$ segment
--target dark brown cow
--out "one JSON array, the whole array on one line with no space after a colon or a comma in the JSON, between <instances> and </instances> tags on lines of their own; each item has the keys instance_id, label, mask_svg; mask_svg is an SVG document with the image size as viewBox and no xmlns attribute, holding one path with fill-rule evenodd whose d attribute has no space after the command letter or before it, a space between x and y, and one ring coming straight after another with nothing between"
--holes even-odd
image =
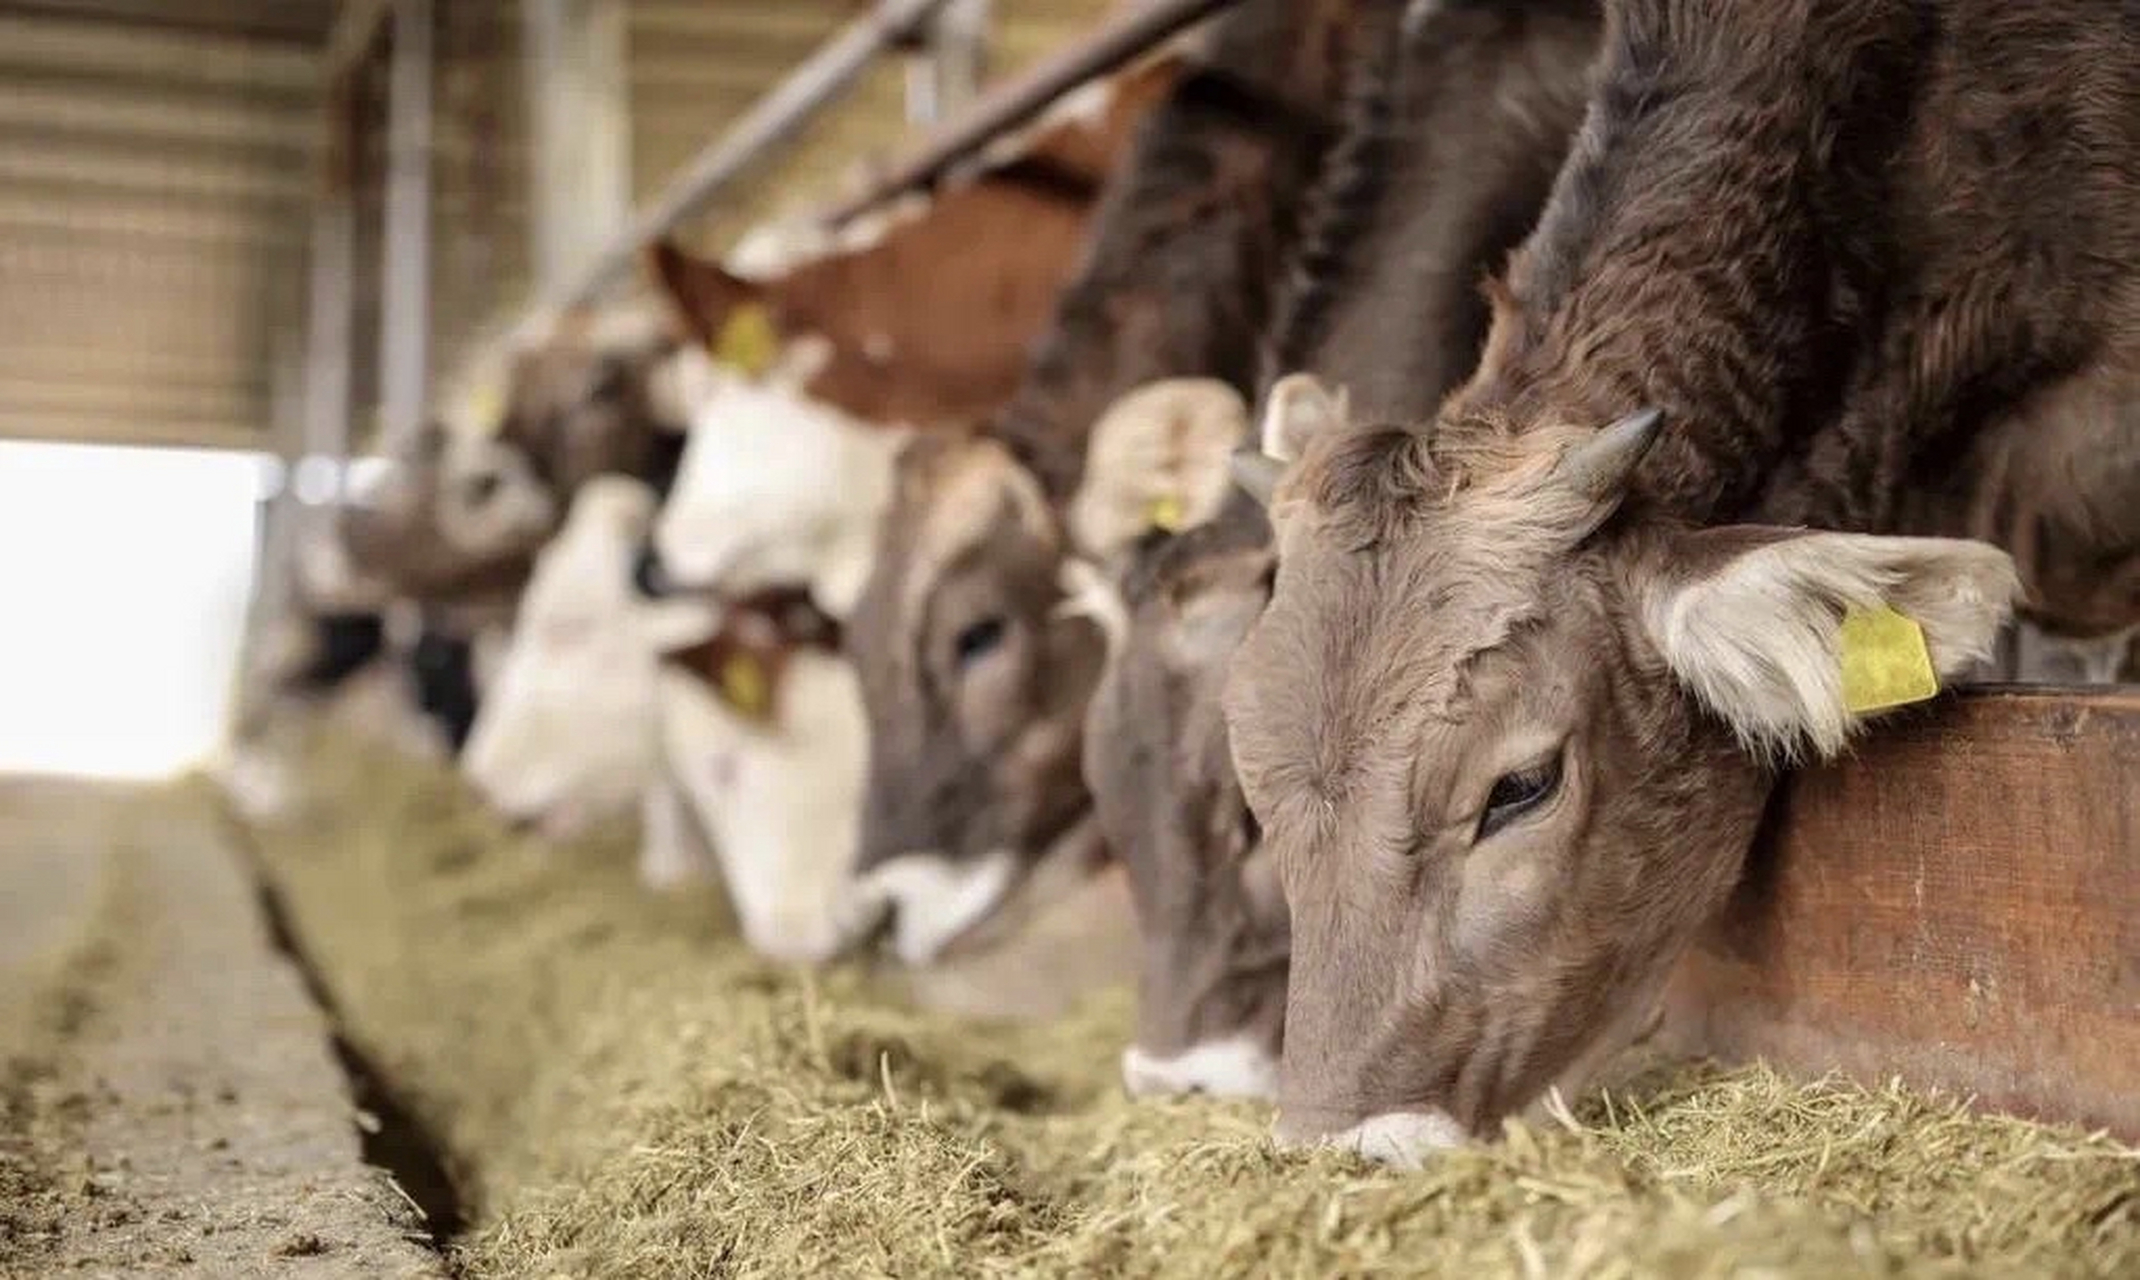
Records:
<instances>
[{"instance_id":1,"label":"dark brown cow","mask_svg":"<svg viewBox=\"0 0 2140 1280\"><path fill-rule=\"evenodd\" d=\"M1665 971L1733 886L1779 763L1837 752L1872 714L1966 668L1989 649L2018 587L2013 559L1983 542L1905 536L1925 478L1986 466L1986 452L2069 432L2066 456L2100 456L2112 467L2068 473L2060 491L1979 469L1965 487L1993 514L2031 490L2038 519L2074 536L2045 562L1997 515L1971 527L2016 547L2032 613L2084 633L2136 621L2140 599L2078 586L2058 564L2130 565L2140 540L2134 444L2140 325L2140 25L2118 0L1785 0L1771 5L1614 0L1589 116L1541 221L1512 266L1478 371L1428 426L1347 426L1333 397L1309 381L1281 383L1265 421L1266 450L1296 460L1270 502L1280 559L1272 602L1237 653L1225 700L1237 768L1283 878L1294 931L1279 1133L1412 1162L1580 1080L1647 1021Z\"/></svg>"},{"instance_id":2,"label":"dark brown cow","mask_svg":"<svg viewBox=\"0 0 2140 1280\"><path fill-rule=\"evenodd\" d=\"M1489 310L1480 285L1533 226L1582 114L1601 16L1590 0L1507 0L1426 8L1356 91L1345 140L1312 205L1311 229L1272 336L1272 366L1310 369L1346 389L1355 405L1378 417L1423 418L1472 367L1485 333ZM1085 739L1085 770L1104 832L1130 870L1145 948L1136 1044L1124 1058L1132 1091L1275 1092L1284 1000L1288 925L1282 895L1235 776L1219 702L1228 660L1267 599L1272 560L1263 512L1244 497L1210 526L1144 537L1129 556L1121 587L1124 632L1093 701ZM1145 449L1102 460L1098 443L1080 503L1131 512L1152 506L1098 495L1143 492L1153 471ZM1226 445L1203 451L1199 466L1224 482ZM1105 554L1107 529L1088 518L1085 550Z\"/></svg>"},{"instance_id":3,"label":"dark brown cow","mask_svg":"<svg viewBox=\"0 0 2140 1280\"><path fill-rule=\"evenodd\" d=\"M925 439L905 454L877 560L849 635L870 712L871 768L861 860L866 884L884 897L903 956L921 960L991 914L1049 851L1087 848L1091 808L1078 766L1086 702L1101 669L1102 639L1086 620L1062 616L1066 544L1058 510L1076 488L1092 423L1119 394L1159 376L1201 374L1246 386L1301 200L1328 150L1334 102L1354 46L1373 48L1396 27L1395 0L1249 0L1216 22L1194 65L1146 125L1129 164L1107 193L1093 245L1008 407L981 439Z\"/></svg>"}]
</instances>

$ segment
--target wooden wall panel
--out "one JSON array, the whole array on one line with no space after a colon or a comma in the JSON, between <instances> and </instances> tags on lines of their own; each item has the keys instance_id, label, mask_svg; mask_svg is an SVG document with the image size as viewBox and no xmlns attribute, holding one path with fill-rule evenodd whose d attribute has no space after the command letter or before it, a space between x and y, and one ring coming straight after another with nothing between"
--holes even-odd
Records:
<instances>
[{"instance_id":1,"label":"wooden wall panel","mask_svg":"<svg viewBox=\"0 0 2140 1280\"><path fill-rule=\"evenodd\" d=\"M1840 1071L1871 1082L1891 1075L1975 1097L1988 1107L2103 1127L2140 1142L2140 688L2017 689L1970 692L1895 717L1840 763L1801 772L1781 789L1742 891L1702 948L1680 971L1668 1007L1668 1039L1735 1060L1761 1055L1796 1073Z\"/></svg>"}]
</instances>

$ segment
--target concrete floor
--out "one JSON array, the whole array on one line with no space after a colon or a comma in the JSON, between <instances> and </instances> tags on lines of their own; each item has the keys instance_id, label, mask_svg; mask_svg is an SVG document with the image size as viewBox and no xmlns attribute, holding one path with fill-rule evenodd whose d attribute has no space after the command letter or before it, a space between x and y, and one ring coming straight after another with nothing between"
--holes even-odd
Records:
<instances>
[{"instance_id":1,"label":"concrete floor","mask_svg":"<svg viewBox=\"0 0 2140 1280\"><path fill-rule=\"evenodd\" d=\"M238 847L203 791L131 789L51 780L0 779L0 1274L443 1276L413 1204L361 1156L357 1110L331 1048L329 1027L292 964L275 949Z\"/></svg>"}]
</instances>

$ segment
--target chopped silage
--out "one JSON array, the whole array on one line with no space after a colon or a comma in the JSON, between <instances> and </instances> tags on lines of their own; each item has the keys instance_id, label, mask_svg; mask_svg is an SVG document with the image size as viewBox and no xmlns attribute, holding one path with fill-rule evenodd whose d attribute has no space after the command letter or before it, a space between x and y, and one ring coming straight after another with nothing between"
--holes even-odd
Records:
<instances>
[{"instance_id":1,"label":"chopped silage","mask_svg":"<svg viewBox=\"0 0 2140 1280\"><path fill-rule=\"evenodd\" d=\"M1949 1099L1687 1065L1652 1070L1618 1093L1415 1174L1391 1174L1335 1154L1281 1154L1268 1147L1266 1108L1200 1101L1130 1103L1115 1081L1132 1009L1118 992L1048 1025L984 1023L906 1009L861 973L784 970L749 956L711 891L656 898L636 888L625 831L555 849L505 835L439 771L324 743L311 759L309 811L257 833L262 865L355 1041L442 1144L471 1218L457 1260L470 1276L923 1274L1316 1275L1401 1273L1556 1276L2140 1275L2140 1155L2100 1138L1968 1112Z\"/></svg>"}]
</instances>

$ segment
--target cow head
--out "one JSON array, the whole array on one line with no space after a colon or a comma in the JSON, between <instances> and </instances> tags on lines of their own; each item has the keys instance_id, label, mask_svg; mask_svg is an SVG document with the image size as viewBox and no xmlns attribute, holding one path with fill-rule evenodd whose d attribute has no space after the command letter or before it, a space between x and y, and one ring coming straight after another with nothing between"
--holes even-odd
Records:
<instances>
[{"instance_id":1,"label":"cow head","mask_svg":"<svg viewBox=\"0 0 2140 1280\"><path fill-rule=\"evenodd\" d=\"M704 342L707 355L693 354L708 389L694 410L694 427L673 495L656 532L655 545L666 573L673 582L737 597L782 584L806 583L814 599L838 616L851 609L873 553L876 521L890 490L891 465L906 431L859 417L812 390L830 362L852 357L849 346L831 341L798 312L779 306L777 286L749 281L662 244L654 252L655 265L685 323Z\"/></svg>"},{"instance_id":2,"label":"cow head","mask_svg":"<svg viewBox=\"0 0 2140 1280\"><path fill-rule=\"evenodd\" d=\"M458 476L481 469L476 456L490 457L491 444L432 420L384 461L364 494L336 512L334 533L355 572L380 584L387 594L420 600L509 600L524 584L534 550L556 528L555 503L538 488L502 485L506 495L489 504L480 520L463 520L446 493ZM518 459L505 454L492 460L505 474L520 474Z\"/></svg>"},{"instance_id":3,"label":"cow head","mask_svg":"<svg viewBox=\"0 0 2140 1280\"><path fill-rule=\"evenodd\" d=\"M1234 648L1266 603L1271 562L1266 521L1253 501L1229 496L1228 457L1247 433L1248 410L1239 393L1220 381L1182 378L1153 384L1120 399L1094 428L1083 485L1070 507L1080 551L1110 569L1089 584L1088 606L1111 636L1111 653L1087 713L1083 762L1101 832L1128 871L1142 948L1136 1042L1124 1055L1124 1077L1132 1093L1186 1092L1267 1095L1275 1092L1285 993L1287 926L1283 899L1236 780L1220 706L1223 676Z\"/></svg>"},{"instance_id":4,"label":"cow head","mask_svg":"<svg viewBox=\"0 0 2140 1280\"><path fill-rule=\"evenodd\" d=\"M1667 969L1735 884L1777 766L1841 750L1873 704L1845 673L1860 666L1870 633L1944 678L1986 654L2018 588L2010 559L1988 544L1751 526L1688 528L1624 494L1661 425L1651 410L1610 422L1522 421L1452 399L1431 431L1345 426L1338 401L1308 379L1287 379L1268 402L1264 457L1242 461L1244 485L1270 494L1278 562L1272 601L1237 652L1225 697L1235 762L1285 887L1293 944L1280 1089L1279 1139L1335 1141L1399 1163L1485 1132L1557 1086L1570 1088L1646 1023Z\"/></svg>"},{"instance_id":5,"label":"cow head","mask_svg":"<svg viewBox=\"0 0 2140 1280\"><path fill-rule=\"evenodd\" d=\"M865 755L860 697L850 665L838 655L840 626L800 589L771 589L725 603L719 628L707 638L666 652L660 667L660 722L666 770L698 827L707 834L746 938L755 949L777 959L812 962L830 958L848 938L845 891L853 861Z\"/></svg>"},{"instance_id":6,"label":"cow head","mask_svg":"<svg viewBox=\"0 0 2140 1280\"><path fill-rule=\"evenodd\" d=\"M653 495L644 485L624 477L600 477L584 485L560 536L543 551L523 599L509 646L481 708L462 766L471 780L493 805L515 820L537 823L552 836L569 833L595 817L626 810L635 802L654 767L657 738L655 656L660 645L711 625L710 609L688 601L641 601L632 591L631 566L652 515Z\"/></svg>"},{"instance_id":7,"label":"cow head","mask_svg":"<svg viewBox=\"0 0 2140 1280\"><path fill-rule=\"evenodd\" d=\"M1064 533L1035 480L997 441L926 436L903 454L876 561L856 612L849 642L868 712L870 765L859 861L861 896L889 910L895 950L909 964L927 961L992 914L1033 867L1077 833L1089 816L1089 799L1079 771L1084 710L1104 655L1102 634L1092 620L1065 610Z\"/></svg>"}]
</instances>

